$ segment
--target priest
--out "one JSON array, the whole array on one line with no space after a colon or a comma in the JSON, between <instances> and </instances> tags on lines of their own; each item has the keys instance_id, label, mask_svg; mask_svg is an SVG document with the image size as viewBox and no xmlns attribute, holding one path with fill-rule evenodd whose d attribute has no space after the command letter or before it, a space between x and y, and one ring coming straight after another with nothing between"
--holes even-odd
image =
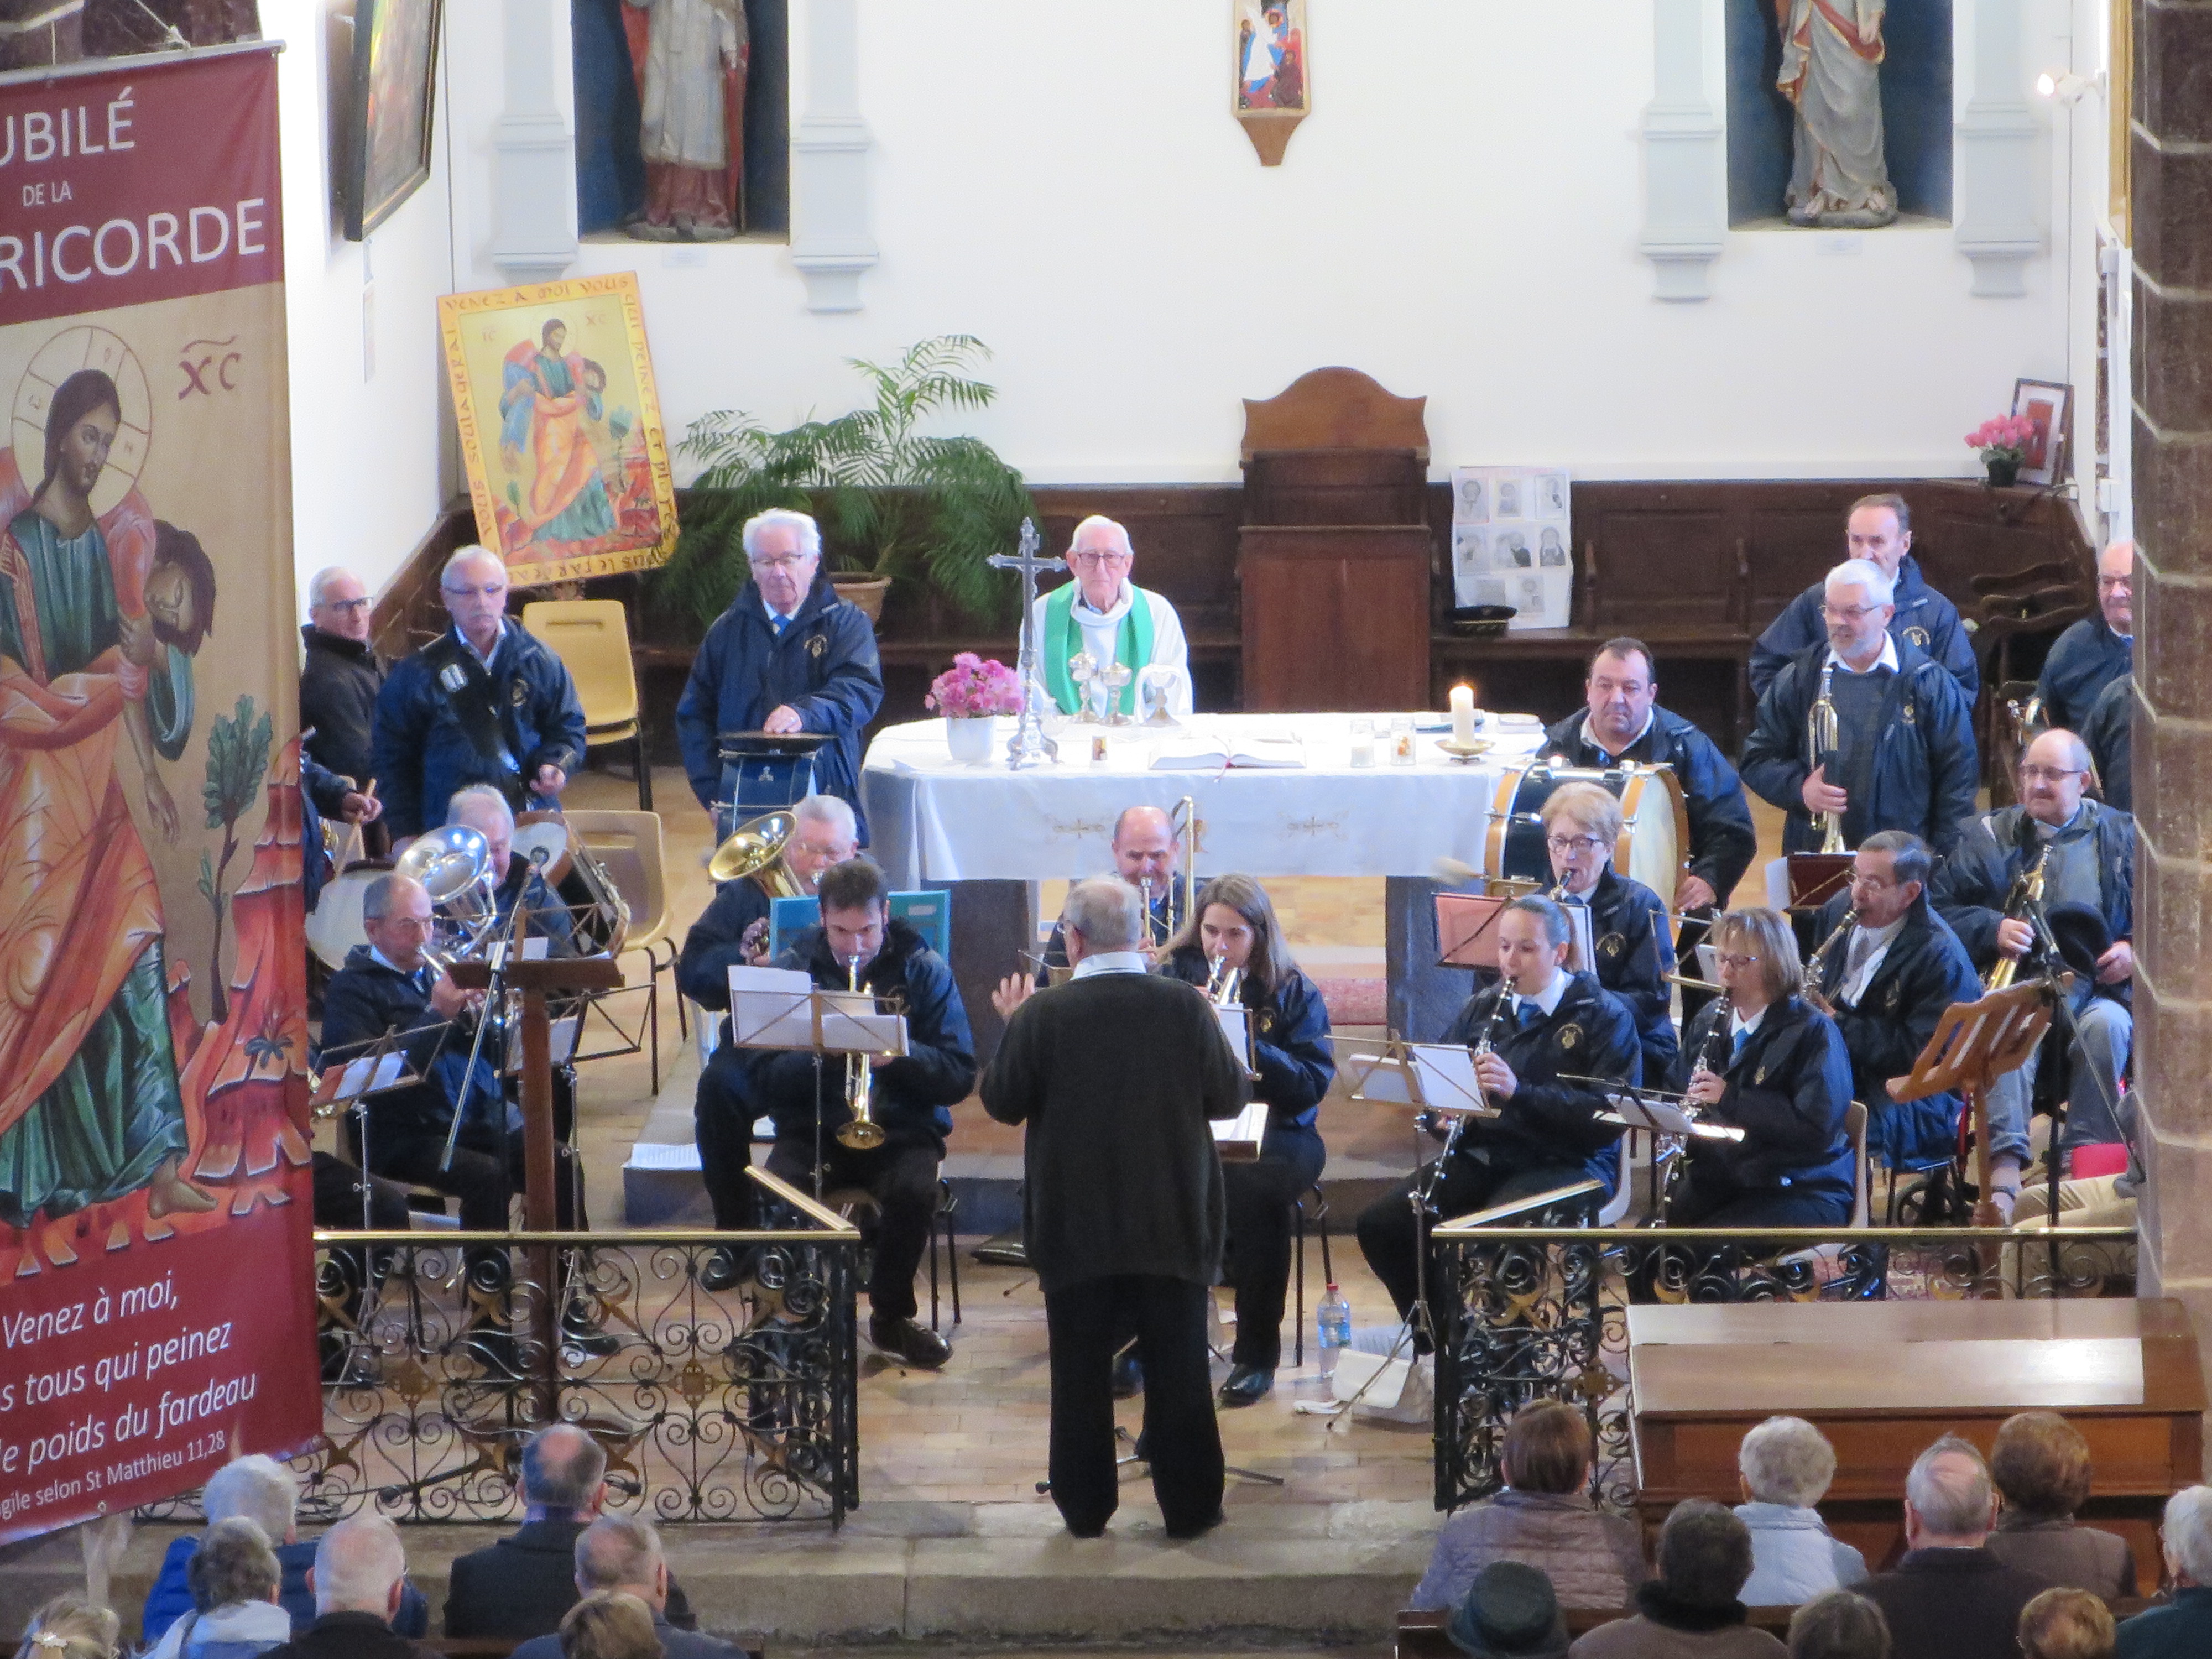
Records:
<instances>
[{"instance_id":1,"label":"priest","mask_svg":"<svg viewBox=\"0 0 2212 1659\"><path fill-rule=\"evenodd\" d=\"M1164 596L1136 586L1130 579L1134 553L1126 528L1104 516L1092 515L1078 525L1066 557L1073 580L1038 598L1033 616L1045 688L1064 714L1079 713L1085 689L1071 672L1071 660L1085 652L1102 669L1117 661L1138 671L1152 665L1174 671L1167 697L1170 712L1181 716L1193 712L1193 696L1184 634L1174 607ZM1139 680L1134 677L1114 695L1118 712L1133 715L1138 710Z\"/></svg>"}]
</instances>

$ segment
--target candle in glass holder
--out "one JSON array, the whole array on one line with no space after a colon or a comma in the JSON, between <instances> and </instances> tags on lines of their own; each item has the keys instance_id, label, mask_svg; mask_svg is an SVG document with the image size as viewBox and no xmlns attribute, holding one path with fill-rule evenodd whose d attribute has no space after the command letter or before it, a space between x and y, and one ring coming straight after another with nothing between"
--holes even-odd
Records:
<instances>
[{"instance_id":1,"label":"candle in glass holder","mask_svg":"<svg viewBox=\"0 0 2212 1659\"><path fill-rule=\"evenodd\" d=\"M1375 744L1373 722L1367 719L1354 719L1349 724L1349 763L1352 768L1371 768L1375 761Z\"/></svg>"},{"instance_id":2,"label":"candle in glass holder","mask_svg":"<svg viewBox=\"0 0 2212 1659\"><path fill-rule=\"evenodd\" d=\"M1475 738L1475 720L1474 694L1471 685L1461 684L1450 688L1449 702L1453 742L1463 748L1471 747Z\"/></svg>"},{"instance_id":3,"label":"candle in glass holder","mask_svg":"<svg viewBox=\"0 0 2212 1659\"><path fill-rule=\"evenodd\" d=\"M1391 761L1394 765L1410 766L1416 764L1414 720L1410 714L1393 715L1391 721Z\"/></svg>"}]
</instances>

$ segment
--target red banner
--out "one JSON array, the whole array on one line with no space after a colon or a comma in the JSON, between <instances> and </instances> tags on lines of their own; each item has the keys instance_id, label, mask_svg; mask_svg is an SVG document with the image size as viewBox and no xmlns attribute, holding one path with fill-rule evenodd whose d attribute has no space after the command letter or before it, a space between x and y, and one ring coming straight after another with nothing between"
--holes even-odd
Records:
<instances>
[{"instance_id":1,"label":"red banner","mask_svg":"<svg viewBox=\"0 0 2212 1659\"><path fill-rule=\"evenodd\" d=\"M299 1451L321 1428L314 1334L284 329L275 58L267 48L150 58L0 83L0 392L11 416L0 452L0 1542L178 1494L240 1453Z\"/></svg>"}]
</instances>

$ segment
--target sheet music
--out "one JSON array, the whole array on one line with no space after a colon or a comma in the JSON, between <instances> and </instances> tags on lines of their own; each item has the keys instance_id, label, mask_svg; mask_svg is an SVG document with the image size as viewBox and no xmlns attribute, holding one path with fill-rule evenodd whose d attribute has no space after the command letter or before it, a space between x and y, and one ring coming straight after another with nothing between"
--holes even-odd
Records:
<instances>
[{"instance_id":1,"label":"sheet music","mask_svg":"<svg viewBox=\"0 0 2212 1659\"><path fill-rule=\"evenodd\" d=\"M1691 1135L1697 1126L1682 1109L1668 1103L1624 1095L1613 1095L1607 1097L1615 1113L1629 1126L1685 1137Z\"/></svg>"},{"instance_id":2,"label":"sheet music","mask_svg":"<svg viewBox=\"0 0 2212 1659\"><path fill-rule=\"evenodd\" d=\"M1354 1097L1380 1103L1416 1105L1404 1064L1389 1054L1353 1054L1339 1056L1340 1066Z\"/></svg>"},{"instance_id":3,"label":"sheet music","mask_svg":"<svg viewBox=\"0 0 2212 1659\"><path fill-rule=\"evenodd\" d=\"M1585 904L1576 902L1560 906L1569 922L1571 934L1568 967L1571 971L1596 973L1597 964L1595 952L1592 913Z\"/></svg>"},{"instance_id":4,"label":"sheet music","mask_svg":"<svg viewBox=\"0 0 2212 1659\"><path fill-rule=\"evenodd\" d=\"M1216 1015L1224 1034L1239 1060L1249 1066L1252 1054L1249 1023L1249 1011L1243 1003L1214 1004Z\"/></svg>"},{"instance_id":5,"label":"sheet music","mask_svg":"<svg viewBox=\"0 0 2212 1659\"><path fill-rule=\"evenodd\" d=\"M655 1143L641 1141L634 1144L625 1168L644 1170L696 1171L702 1168L698 1147L693 1143Z\"/></svg>"},{"instance_id":6,"label":"sheet music","mask_svg":"<svg viewBox=\"0 0 2212 1659\"><path fill-rule=\"evenodd\" d=\"M1475 1073L1474 1058L1471 1050L1457 1044L1409 1044L1407 1050L1414 1066L1425 1104L1433 1111L1488 1113Z\"/></svg>"},{"instance_id":7,"label":"sheet music","mask_svg":"<svg viewBox=\"0 0 2212 1659\"><path fill-rule=\"evenodd\" d=\"M817 990L809 975L802 970L738 965L729 969L733 1037L742 1046L812 1050L817 1045L816 1009L818 1002L820 1046L824 1052L895 1056L908 1052L904 1017L878 1012L875 997L867 991Z\"/></svg>"},{"instance_id":8,"label":"sheet music","mask_svg":"<svg viewBox=\"0 0 2212 1659\"><path fill-rule=\"evenodd\" d=\"M574 1057L582 1024L581 1012L554 1019L550 1023L549 1044L550 1064L556 1066L569 1063ZM511 1072L520 1072L524 1066L521 1029L519 1024L511 1029L507 1045L507 1068Z\"/></svg>"},{"instance_id":9,"label":"sheet music","mask_svg":"<svg viewBox=\"0 0 2212 1659\"><path fill-rule=\"evenodd\" d=\"M360 1096L393 1086L404 1073L405 1062L404 1052L394 1049L378 1055L362 1055L343 1066L325 1067L315 1099L316 1105L351 1100Z\"/></svg>"},{"instance_id":10,"label":"sheet music","mask_svg":"<svg viewBox=\"0 0 2212 1659\"><path fill-rule=\"evenodd\" d=\"M1248 1104L1234 1119L1211 1120L1212 1131L1218 1146L1250 1146L1255 1151L1264 1138L1269 1109L1267 1102L1255 1100Z\"/></svg>"},{"instance_id":11,"label":"sheet music","mask_svg":"<svg viewBox=\"0 0 2212 1659\"><path fill-rule=\"evenodd\" d=\"M533 936L520 940L520 959L526 962L547 960L550 939L544 936Z\"/></svg>"}]
</instances>

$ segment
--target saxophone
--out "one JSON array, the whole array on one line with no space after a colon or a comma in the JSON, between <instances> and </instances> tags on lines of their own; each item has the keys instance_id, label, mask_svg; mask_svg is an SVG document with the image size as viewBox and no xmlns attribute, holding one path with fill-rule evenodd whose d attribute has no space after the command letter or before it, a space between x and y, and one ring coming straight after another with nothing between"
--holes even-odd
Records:
<instances>
[{"instance_id":1,"label":"saxophone","mask_svg":"<svg viewBox=\"0 0 2212 1659\"><path fill-rule=\"evenodd\" d=\"M1822 757L1834 754L1840 744L1839 726L1831 692L1834 665L1832 658L1823 665L1817 696L1808 715L1808 764L1816 769L1823 765ZM1822 813L1823 836L1820 851L1824 854L1838 854L1849 852L1844 836L1841 813ZM1826 780L1832 787L1835 780Z\"/></svg>"},{"instance_id":2,"label":"saxophone","mask_svg":"<svg viewBox=\"0 0 2212 1659\"><path fill-rule=\"evenodd\" d=\"M1836 1010L1819 986L1827 957L1838 942L1847 937L1858 921L1858 910L1855 906L1848 908L1838 925L1817 947L1804 965L1805 1000L1820 1012L1833 1018Z\"/></svg>"}]
</instances>

